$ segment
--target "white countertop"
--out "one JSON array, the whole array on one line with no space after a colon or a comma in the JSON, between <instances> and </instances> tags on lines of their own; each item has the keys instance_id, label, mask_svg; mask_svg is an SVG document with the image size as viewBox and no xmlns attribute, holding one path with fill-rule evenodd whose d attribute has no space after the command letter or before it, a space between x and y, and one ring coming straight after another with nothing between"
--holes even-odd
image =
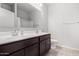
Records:
<instances>
[{"instance_id":1,"label":"white countertop","mask_svg":"<svg viewBox=\"0 0 79 59\"><path fill-rule=\"evenodd\" d=\"M19 35L15 36L10 35L4 36L0 36L0 45L13 42L25 39L26 37L26 39L38 36L45 35L46 34L50 34L48 33L31 33L33 34L29 33L31 34L26 34L18 36Z\"/></svg>"}]
</instances>

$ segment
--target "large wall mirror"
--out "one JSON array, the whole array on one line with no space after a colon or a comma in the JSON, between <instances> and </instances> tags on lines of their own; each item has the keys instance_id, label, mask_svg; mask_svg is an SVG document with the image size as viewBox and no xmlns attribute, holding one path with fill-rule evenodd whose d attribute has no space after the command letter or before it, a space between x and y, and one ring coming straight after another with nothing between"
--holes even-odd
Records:
<instances>
[{"instance_id":1,"label":"large wall mirror","mask_svg":"<svg viewBox=\"0 0 79 59\"><path fill-rule=\"evenodd\" d=\"M26 3L0 3L0 31L8 31L16 29L16 30L19 29L17 30L24 29L37 29L35 28L39 27L39 22L41 18L41 15L40 10L42 9L38 8L37 4L36 7L34 4Z\"/></svg>"}]
</instances>

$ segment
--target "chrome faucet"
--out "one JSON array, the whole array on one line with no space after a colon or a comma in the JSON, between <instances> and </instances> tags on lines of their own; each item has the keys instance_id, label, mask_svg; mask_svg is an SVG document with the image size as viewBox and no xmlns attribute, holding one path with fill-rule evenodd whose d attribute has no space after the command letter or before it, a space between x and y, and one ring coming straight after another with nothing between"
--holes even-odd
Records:
<instances>
[{"instance_id":1,"label":"chrome faucet","mask_svg":"<svg viewBox=\"0 0 79 59\"><path fill-rule=\"evenodd\" d=\"M21 29L20 34L23 35L23 30L22 31Z\"/></svg>"},{"instance_id":2,"label":"chrome faucet","mask_svg":"<svg viewBox=\"0 0 79 59\"><path fill-rule=\"evenodd\" d=\"M36 27L36 33L39 33L39 24L35 25Z\"/></svg>"},{"instance_id":3,"label":"chrome faucet","mask_svg":"<svg viewBox=\"0 0 79 59\"><path fill-rule=\"evenodd\" d=\"M18 35L18 31L17 30L14 30L13 32L12 30L12 34L13 36L17 36Z\"/></svg>"}]
</instances>

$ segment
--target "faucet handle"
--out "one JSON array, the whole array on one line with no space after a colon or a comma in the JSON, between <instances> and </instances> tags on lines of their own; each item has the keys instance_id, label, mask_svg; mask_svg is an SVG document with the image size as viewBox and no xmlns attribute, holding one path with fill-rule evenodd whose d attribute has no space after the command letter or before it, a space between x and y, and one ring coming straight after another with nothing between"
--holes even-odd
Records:
<instances>
[{"instance_id":1,"label":"faucet handle","mask_svg":"<svg viewBox=\"0 0 79 59\"><path fill-rule=\"evenodd\" d=\"M20 34L23 35L23 30L22 31L21 29Z\"/></svg>"},{"instance_id":2,"label":"faucet handle","mask_svg":"<svg viewBox=\"0 0 79 59\"><path fill-rule=\"evenodd\" d=\"M15 31L12 31L12 36L17 36L18 34L17 30L13 30Z\"/></svg>"}]
</instances>

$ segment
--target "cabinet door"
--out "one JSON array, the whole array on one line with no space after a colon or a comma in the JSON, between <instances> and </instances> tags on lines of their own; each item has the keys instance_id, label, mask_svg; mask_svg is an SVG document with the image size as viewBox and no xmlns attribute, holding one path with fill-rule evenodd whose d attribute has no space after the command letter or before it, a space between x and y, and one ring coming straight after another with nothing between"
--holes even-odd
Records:
<instances>
[{"instance_id":1,"label":"cabinet door","mask_svg":"<svg viewBox=\"0 0 79 59\"><path fill-rule=\"evenodd\" d=\"M50 40L50 34L46 35L44 35L40 37L40 55L44 55L48 50L49 52L49 50L51 46L51 40L50 42L51 38Z\"/></svg>"},{"instance_id":2,"label":"cabinet door","mask_svg":"<svg viewBox=\"0 0 79 59\"><path fill-rule=\"evenodd\" d=\"M11 56L24 56L24 49L21 50L16 52L10 55Z\"/></svg>"},{"instance_id":3,"label":"cabinet door","mask_svg":"<svg viewBox=\"0 0 79 59\"><path fill-rule=\"evenodd\" d=\"M25 49L25 55L28 56L38 56L39 54L39 44L35 44L26 48Z\"/></svg>"},{"instance_id":4,"label":"cabinet door","mask_svg":"<svg viewBox=\"0 0 79 59\"><path fill-rule=\"evenodd\" d=\"M50 51L49 50L51 47L51 42L49 37L47 40L46 38L46 51Z\"/></svg>"},{"instance_id":5,"label":"cabinet door","mask_svg":"<svg viewBox=\"0 0 79 59\"><path fill-rule=\"evenodd\" d=\"M45 45L45 41L46 40L40 42L40 55L43 55L46 51Z\"/></svg>"}]
</instances>

